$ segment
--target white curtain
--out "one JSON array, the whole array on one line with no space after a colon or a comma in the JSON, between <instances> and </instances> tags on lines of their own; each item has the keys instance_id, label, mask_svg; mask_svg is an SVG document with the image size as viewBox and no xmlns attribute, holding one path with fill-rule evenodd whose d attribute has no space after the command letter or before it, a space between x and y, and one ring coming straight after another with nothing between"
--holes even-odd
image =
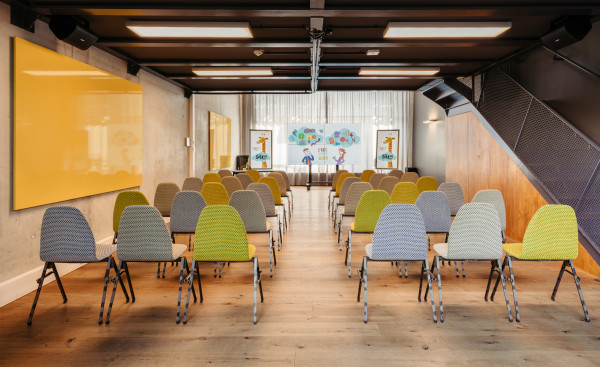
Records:
<instances>
[{"instance_id":1,"label":"white curtain","mask_svg":"<svg viewBox=\"0 0 600 367\"><path fill-rule=\"evenodd\" d=\"M412 164L412 120L413 92L405 91L374 91L372 92L319 92L312 94L265 94L249 95L244 98L243 131L250 129L262 129L273 130L273 168L286 170L288 172L308 172L307 166L287 165L287 124L332 123L359 124L362 132L361 147L361 165L341 165L340 169L346 169L351 172L359 172L365 169L375 169L376 131L380 129L399 129L399 167L403 169ZM320 172L333 172L336 166L321 166L315 165L312 169L313 173ZM248 150L247 135L243 143L244 152Z\"/></svg>"}]
</instances>

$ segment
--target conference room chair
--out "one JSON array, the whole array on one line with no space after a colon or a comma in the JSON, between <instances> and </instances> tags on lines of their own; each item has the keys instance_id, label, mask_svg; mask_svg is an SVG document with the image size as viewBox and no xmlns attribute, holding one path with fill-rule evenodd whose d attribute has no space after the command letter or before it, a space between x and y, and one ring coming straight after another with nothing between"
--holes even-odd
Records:
<instances>
[{"instance_id":1,"label":"conference room chair","mask_svg":"<svg viewBox=\"0 0 600 367\"><path fill-rule=\"evenodd\" d=\"M221 169L216 173L222 178L226 177L230 177L233 176L233 172L227 169Z\"/></svg>"},{"instance_id":2,"label":"conference room chair","mask_svg":"<svg viewBox=\"0 0 600 367\"><path fill-rule=\"evenodd\" d=\"M502 256L502 246L501 239L497 234L500 229L500 222L497 211L490 203L471 203L463 206L457 214L451 226L447 243L440 243L432 246L437 254L434 258L433 268L437 268L437 275L439 298L440 320L444 322L440 266L440 260L453 261L491 261L492 272L502 273L502 266L500 260ZM507 293L504 277L501 277L509 319L512 323L513 318ZM488 290L491 279L491 277L488 281Z\"/></svg>"},{"instance_id":3,"label":"conference room chair","mask_svg":"<svg viewBox=\"0 0 600 367\"><path fill-rule=\"evenodd\" d=\"M203 178L203 183L206 184L210 182L214 182L219 183L221 182L221 176L217 173L211 172L209 172L205 174Z\"/></svg>"},{"instance_id":4,"label":"conference room chair","mask_svg":"<svg viewBox=\"0 0 600 367\"><path fill-rule=\"evenodd\" d=\"M114 229L113 245L117 242L118 233L120 220L123 210L127 207L131 205L150 205L146 197L142 192L138 191L129 190L127 191L123 191L118 194L115 201L115 205L113 211L113 231Z\"/></svg>"},{"instance_id":5,"label":"conference room chair","mask_svg":"<svg viewBox=\"0 0 600 367\"><path fill-rule=\"evenodd\" d=\"M374 230L380 215L384 208L391 203L389 195L384 190L370 190L363 193L360 199L355 212L355 218L348 233L348 239L346 249L346 262L348 266L348 277L351 277L351 244L352 234L372 234Z\"/></svg>"},{"instance_id":6,"label":"conference room chair","mask_svg":"<svg viewBox=\"0 0 600 367\"><path fill-rule=\"evenodd\" d=\"M366 256L363 256L362 267L359 273L359 280L357 302L360 302L361 285L364 286L364 323L367 323L367 266L369 261L401 262L414 261L421 262L421 267L418 299L420 303L423 281L423 274L426 274L428 291L430 296L433 315L433 322L437 324L437 318L435 304L433 299L431 275L429 269L426 235L424 221L419 210L415 205L405 204L390 204L385 207L378 220L373 235L373 241L365 247Z\"/></svg>"},{"instance_id":7,"label":"conference room chair","mask_svg":"<svg viewBox=\"0 0 600 367\"><path fill-rule=\"evenodd\" d=\"M420 194L421 193L425 191L436 191L438 190L438 186L437 182L435 178L430 176L423 176L418 179L416 183L416 184Z\"/></svg>"},{"instance_id":8,"label":"conference room chair","mask_svg":"<svg viewBox=\"0 0 600 367\"><path fill-rule=\"evenodd\" d=\"M254 278L254 296L253 319L255 325L257 321L257 285L260 289L261 303L263 303L263 294L260 269L258 259L255 255L256 248L248 243L244 225L236 209L227 205L215 205L206 207L202 212L198 221L194 243L192 270L184 282L188 283L188 291L184 314L183 323L187 324L187 320L190 298L190 292L193 288L194 272L198 281L198 286L200 294L200 303L203 299L198 263L205 262L211 263L218 262L234 263L239 262L253 262ZM181 287L178 302L177 320L179 320L179 308L181 297Z\"/></svg>"},{"instance_id":9,"label":"conference room chair","mask_svg":"<svg viewBox=\"0 0 600 367\"><path fill-rule=\"evenodd\" d=\"M411 182L416 184L419 178L419 175L415 172L406 172L401 176L400 181L401 182Z\"/></svg>"},{"instance_id":10,"label":"conference room chair","mask_svg":"<svg viewBox=\"0 0 600 367\"><path fill-rule=\"evenodd\" d=\"M397 177L393 176L387 176L382 178L378 185L377 189L386 191L390 197L396 184L399 183L399 179Z\"/></svg>"},{"instance_id":11,"label":"conference room chair","mask_svg":"<svg viewBox=\"0 0 600 367\"><path fill-rule=\"evenodd\" d=\"M280 173L284 179L286 186L286 193L288 193L288 195L291 201L290 200L291 206L291 211L293 211L294 206L293 193L291 189L288 173L280 169L280 171L274 171Z\"/></svg>"},{"instance_id":12,"label":"conference room chair","mask_svg":"<svg viewBox=\"0 0 600 367\"><path fill-rule=\"evenodd\" d=\"M347 177L343 182L341 186L338 201L335 206L334 211L334 223L333 221L334 231L337 227L338 217L338 211L340 206L344 207L346 200L348 191L350 187L353 183L362 182L359 177Z\"/></svg>"},{"instance_id":13,"label":"conference room chair","mask_svg":"<svg viewBox=\"0 0 600 367\"><path fill-rule=\"evenodd\" d=\"M259 172L258 171L253 169L250 169L245 172L249 175L250 175L253 181L253 182L257 183L261 177Z\"/></svg>"},{"instance_id":14,"label":"conference room chair","mask_svg":"<svg viewBox=\"0 0 600 367\"><path fill-rule=\"evenodd\" d=\"M522 243L507 243L502 246L506 253L503 263L503 269L508 268L513 291L513 298L517 321L521 321L516 292L512 261L561 261L562 265L550 299L555 302L555 297L563 275L565 271L573 276L583 310L586 323L591 320L587 309L573 261L578 255L578 231L576 215L573 209L567 205L545 205L538 209L530 221L525 232ZM498 285L502 276L498 275L491 298L492 302ZM490 281L493 275L490 271Z\"/></svg>"},{"instance_id":15,"label":"conference room chair","mask_svg":"<svg viewBox=\"0 0 600 367\"><path fill-rule=\"evenodd\" d=\"M333 200L331 208L331 216L334 220L333 216L335 211L334 210L336 202L336 199L340 200L339 199L341 188L345 179L349 178L356 177L353 173L346 172L341 174L340 175L337 180L336 185L336 190L333 197Z\"/></svg>"},{"instance_id":16,"label":"conference room chair","mask_svg":"<svg viewBox=\"0 0 600 367\"><path fill-rule=\"evenodd\" d=\"M372 186L374 188L378 188L380 182L383 178L387 176L386 174L382 173L375 173L373 174L372 174L368 181Z\"/></svg>"},{"instance_id":17,"label":"conference room chair","mask_svg":"<svg viewBox=\"0 0 600 367\"><path fill-rule=\"evenodd\" d=\"M360 177L363 182L369 182L370 179L373 174L375 174L375 172L374 170L366 169L368 170L364 170L361 174Z\"/></svg>"},{"instance_id":18,"label":"conference room chair","mask_svg":"<svg viewBox=\"0 0 600 367\"><path fill-rule=\"evenodd\" d=\"M76 208L64 206L46 208L42 222L40 238L40 259L44 264L41 277L37 279L38 287L26 325L31 325L33 317L45 279L53 274L63 299L63 303L67 303L67 297L56 266L57 263L82 263L107 262L104 278L104 287L101 300L99 319L100 325L103 320L103 313L111 266L114 270L128 303L129 298L123 282L119 275L113 254L116 250L116 246L112 244L97 244L90 227L83 214Z\"/></svg>"},{"instance_id":19,"label":"conference room chair","mask_svg":"<svg viewBox=\"0 0 600 367\"><path fill-rule=\"evenodd\" d=\"M273 277L273 265L276 265L276 257L274 247L274 241L271 227L267 220L265 211L259 194L253 190L242 190L240 191L236 191L231 197L229 205L236 209L241 218L247 233L261 233L268 234L269 240L270 262L270 277Z\"/></svg>"},{"instance_id":20,"label":"conference room chair","mask_svg":"<svg viewBox=\"0 0 600 367\"><path fill-rule=\"evenodd\" d=\"M390 171L388 175L391 176L398 178L399 181L403 175L403 171L399 169L394 169Z\"/></svg>"},{"instance_id":21,"label":"conference room chair","mask_svg":"<svg viewBox=\"0 0 600 367\"><path fill-rule=\"evenodd\" d=\"M357 177L346 179L346 181L357 179L357 181L354 181L350 186L346 195L344 209L340 216L338 227L338 241L340 248L340 252L342 249L342 239L343 219L346 217L354 217L358 204L363 193L370 190L373 190L372 186L367 182L363 182Z\"/></svg>"},{"instance_id":22,"label":"conference room chair","mask_svg":"<svg viewBox=\"0 0 600 367\"><path fill-rule=\"evenodd\" d=\"M223 176L221 183L225 188L228 194L228 195L230 199L232 195L235 191L243 190L243 186L238 178L233 176L225 176L224 178Z\"/></svg>"},{"instance_id":23,"label":"conference room chair","mask_svg":"<svg viewBox=\"0 0 600 367\"><path fill-rule=\"evenodd\" d=\"M242 187L245 191L247 189L248 185L254 182L249 174L245 173L239 173L234 177L237 177L242 185Z\"/></svg>"},{"instance_id":24,"label":"conference room chair","mask_svg":"<svg viewBox=\"0 0 600 367\"><path fill-rule=\"evenodd\" d=\"M455 182L444 182L439 186L438 191L444 192L447 196L450 207L451 216L455 216L458 211L465 203L464 195L462 188L460 184Z\"/></svg>"},{"instance_id":25,"label":"conference room chair","mask_svg":"<svg viewBox=\"0 0 600 367\"><path fill-rule=\"evenodd\" d=\"M287 218L285 206L281 197L281 193L280 192L278 183L274 177L261 177L258 183L263 183L267 185L271 191L274 200L274 204L276 208L281 208L282 210L283 226L287 232L288 223L287 225Z\"/></svg>"},{"instance_id":26,"label":"conference room chair","mask_svg":"<svg viewBox=\"0 0 600 367\"><path fill-rule=\"evenodd\" d=\"M339 178L343 173L347 173L349 171L345 170L337 170L333 175L331 188L328 194L328 209L331 214L333 211L333 203L337 187L337 183Z\"/></svg>"},{"instance_id":27,"label":"conference room chair","mask_svg":"<svg viewBox=\"0 0 600 367\"><path fill-rule=\"evenodd\" d=\"M506 226L506 212L505 205L502 193L498 190L482 190L477 192L471 201L473 203L488 203L494 206L498 213L501 225L501 235L503 243L507 243L505 234Z\"/></svg>"},{"instance_id":28,"label":"conference room chair","mask_svg":"<svg viewBox=\"0 0 600 367\"><path fill-rule=\"evenodd\" d=\"M175 196L180 190L177 184L173 183L159 183L156 189L154 199L154 205L159 211L163 217L170 217L170 213L173 201Z\"/></svg>"},{"instance_id":29,"label":"conference room chair","mask_svg":"<svg viewBox=\"0 0 600 367\"><path fill-rule=\"evenodd\" d=\"M207 205L228 205L229 201L229 195L224 185L220 183L214 182L209 182L204 184L201 193Z\"/></svg>"},{"instance_id":30,"label":"conference room chair","mask_svg":"<svg viewBox=\"0 0 600 367\"><path fill-rule=\"evenodd\" d=\"M180 261L180 288L182 283L184 267L190 273L186 257L184 256L187 246L180 244L173 244L168 230L158 210L154 207L135 205L124 209L119 225L120 231L119 240L117 244L117 257L119 261L117 273L120 274L124 271L128 281L132 303L136 300L129 269L129 263L136 262L163 262ZM105 323L109 324L116 291L116 282L114 282L111 298Z\"/></svg>"},{"instance_id":31,"label":"conference room chair","mask_svg":"<svg viewBox=\"0 0 600 367\"><path fill-rule=\"evenodd\" d=\"M268 173L267 177L271 177L275 179L278 185L280 193L281 198L286 200L288 205L288 218L291 222L291 202L287 194L287 188L282 174L278 172L271 172L269 173Z\"/></svg>"},{"instance_id":32,"label":"conference room chair","mask_svg":"<svg viewBox=\"0 0 600 367\"><path fill-rule=\"evenodd\" d=\"M392 204L415 204L419 194L418 190L415 183L409 182L398 182L395 186L390 197Z\"/></svg>"},{"instance_id":33,"label":"conference room chair","mask_svg":"<svg viewBox=\"0 0 600 367\"><path fill-rule=\"evenodd\" d=\"M278 250L280 250L282 245L282 231L281 220L277 211L274 203L274 199L270 189L267 184L261 183L253 183L248 186L247 190L252 190L257 192L261 198L267 219L275 219L277 224L278 232Z\"/></svg>"},{"instance_id":34,"label":"conference room chair","mask_svg":"<svg viewBox=\"0 0 600 367\"><path fill-rule=\"evenodd\" d=\"M196 191L200 193L203 186L203 182L201 178L195 177L189 177L185 179L182 187L182 191Z\"/></svg>"},{"instance_id":35,"label":"conference room chair","mask_svg":"<svg viewBox=\"0 0 600 367\"><path fill-rule=\"evenodd\" d=\"M188 235L188 250L191 250L191 240L193 233L194 235L198 218L201 212L207 204L206 202L200 193L195 191L182 191L176 194L171 210L171 217L169 225L172 241L175 242L175 235Z\"/></svg>"}]
</instances>

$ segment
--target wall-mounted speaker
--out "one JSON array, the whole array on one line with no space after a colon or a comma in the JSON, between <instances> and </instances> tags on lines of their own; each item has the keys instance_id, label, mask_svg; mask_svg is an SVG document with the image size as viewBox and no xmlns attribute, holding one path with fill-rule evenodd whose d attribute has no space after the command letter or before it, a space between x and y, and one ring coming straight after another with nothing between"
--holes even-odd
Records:
<instances>
[{"instance_id":1,"label":"wall-mounted speaker","mask_svg":"<svg viewBox=\"0 0 600 367\"><path fill-rule=\"evenodd\" d=\"M56 15L51 18L49 25L50 28L57 38L82 50L86 50L97 42L98 37L88 30L82 27L73 17L69 16Z\"/></svg>"},{"instance_id":2,"label":"wall-mounted speaker","mask_svg":"<svg viewBox=\"0 0 600 367\"><path fill-rule=\"evenodd\" d=\"M555 51L579 41L583 39L591 29L592 25L589 17L572 17L565 22L564 24L548 33L541 38L542 43L548 48Z\"/></svg>"},{"instance_id":3,"label":"wall-mounted speaker","mask_svg":"<svg viewBox=\"0 0 600 367\"><path fill-rule=\"evenodd\" d=\"M134 76L137 76L138 73L141 68L142 67L138 64L130 62L127 62L127 73Z\"/></svg>"}]
</instances>

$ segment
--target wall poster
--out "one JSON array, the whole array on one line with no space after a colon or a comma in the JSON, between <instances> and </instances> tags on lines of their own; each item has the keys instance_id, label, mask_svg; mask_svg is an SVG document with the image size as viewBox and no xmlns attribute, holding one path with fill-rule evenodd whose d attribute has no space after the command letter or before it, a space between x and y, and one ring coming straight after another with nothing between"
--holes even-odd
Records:
<instances>
[{"instance_id":1,"label":"wall poster","mask_svg":"<svg viewBox=\"0 0 600 367\"><path fill-rule=\"evenodd\" d=\"M398 169L399 138L399 130L377 130L376 157L376 169Z\"/></svg>"},{"instance_id":2,"label":"wall poster","mask_svg":"<svg viewBox=\"0 0 600 367\"><path fill-rule=\"evenodd\" d=\"M272 169L272 130L258 130L250 129L250 141L249 166L255 169Z\"/></svg>"}]
</instances>

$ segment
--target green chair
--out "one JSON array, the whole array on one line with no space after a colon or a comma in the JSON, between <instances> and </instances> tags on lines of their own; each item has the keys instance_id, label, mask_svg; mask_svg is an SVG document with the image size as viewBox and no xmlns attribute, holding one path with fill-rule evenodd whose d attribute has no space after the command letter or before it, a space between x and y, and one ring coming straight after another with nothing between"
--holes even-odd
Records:
<instances>
[{"instance_id":1,"label":"green chair","mask_svg":"<svg viewBox=\"0 0 600 367\"><path fill-rule=\"evenodd\" d=\"M121 191L118 195L115 201L115 204L113 212L113 225L114 235L112 244L113 243L114 245L117 241L118 232L120 219L123 211L126 207L133 205L151 205L143 193L139 191Z\"/></svg>"},{"instance_id":2,"label":"green chair","mask_svg":"<svg viewBox=\"0 0 600 367\"><path fill-rule=\"evenodd\" d=\"M560 282L565 271L572 275L580 298L586 321L590 322L590 318L587 309L573 262L578 255L578 231L576 215L573 209L567 205L545 205L539 209L528 224L522 243L507 243L502 246L506 253L503 263L503 268L508 267L513 290L514 304L516 311L516 320L520 322L520 317L513 273L512 261L562 261L562 265L550 299L554 301ZM499 274L491 298L493 300L500 278ZM567 265L572 271L567 270ZM492 272L489 277L491 281Z\"/></svg>"},{"instance_id":3,"label":"green chair","mask_svg":"<svg viewBox=\"0 0 600 367\"><path fill-rule=\"evenodd\" d=\"M417 199L418 199L419 193L418 189L415 183L409 182L400 182L395 185L390 196L392 204L415 204Z\"/></svg>"}]
</instances>

